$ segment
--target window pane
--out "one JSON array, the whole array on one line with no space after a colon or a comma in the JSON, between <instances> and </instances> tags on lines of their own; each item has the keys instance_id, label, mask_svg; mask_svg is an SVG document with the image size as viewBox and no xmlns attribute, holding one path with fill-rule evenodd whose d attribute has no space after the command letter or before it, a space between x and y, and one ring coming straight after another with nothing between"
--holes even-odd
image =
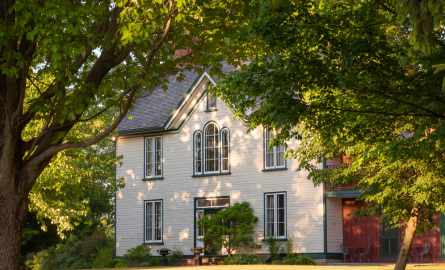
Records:
<instances>
[{"instance_id":1,"label":"window pane","mask_svg":"<svg viewBox=\"0 0 445 270\"><path fill-rule=\"evenodd\" d=\"M156 151L161 151L162 145L161 137L156 137Z\"/></svg>"},{"instance_id":2,"label":"window pane","mask_svg":"<svg viewBox=\"0 0 445 270\"><path fill-rule=\"evenodd\" d=\"M204 217L204 212L205 211L202 210L198 211L198 221ZM202 228L198 228L198 236L204 236L204 229Z\"/></svg>"},{"instance_id":3,"label":"window pane","mask_svg":"<svg viewBox=\"0 0 445 270\"><path fill-rule=\"evenodd\" d=\"M153 138L147 138L146 141L146 151L151 152L153 151Z\"/></svg>"},{"instance_id":4,"label":"window pane","mask_svg":"<svg viewBox=\"0 0 445 270\"><path fill-rule=\"evenodd\" d=\"M153 207L152 203L146 203L146 241L151 241L153 240L152 229L152 225L153 219L152 215L153 211L152 207Z\"/></svg>"},{"instance_id":5,"label":"window pane","mask_svg":"<svg viewBox=\"0 0 445 270\"><path fill-rule=\"evenodd\" d=\"M147 164L146 167L146 176L153 176L153 164Z\"/></svg>"},{"instance_id":6,"label":"window pane","mask_svg":"<svg viewBox=\"0 0 445 270\"><path fill-rule=\"evenodd\" d=\"M269 208L274 208L274 195L266 195L266 204L267 202L266 207Z\"/></svg>"},{"instance_id":7,"label":"window pane","mask_svg":"<svg viewBox=\"0 0 445 270\"><path fill-rule=\"evenodd\" d=\"M197 200L197 206L200 207L210 207L211 205L211 201L206 199L201 199Z\"/></svg>"},{"instance_id":8,"label":"window pane","mask_svg":"<svg viewBox=\"0 0 445 270\"><path fill-rule=\"evenodd\" d=\"M285 210L283 209L278 209L278 214L277 212L278 216L278 222L284 222L285 220Z\"/></svg>"},{"instance_id":9,"label":"window pane","mask_svg":"<svg viewBox=\"0 0 445 270\"><path fill-rule=\"evenodd\" d=\"M195 138L195 173L201 173L202 168L201 158L201 150L202 144L201 140L202 136L201 133L196 133Z\"/></svg>"},{"instance_id":10,"label":"window pane","mask_svg":"<svg viewBox=\"0 0 445 270\"><path fill-rule=\"evenodd\" d=\"M162 165L160 164L156 164L156 175L158 176L162 175Z\"/></svg>"},{"instance_id":11,"label":"window pane","mask_svg":"<svg viewBox=\"0 0 445 270\"><path fill-rule=\"evenodd\" d=\"M284 208L284 196L286 195L282 194L278 194L277 197L278 204L278 208Z\"/></svg>"},{"instance_id":12,"label":"window pane","mask_svg":"<svg viewBox=\"0 0 445 270\"><path fill-rule=\"evenodd\" d=\"M229 170L229 166L228 159L223 159L222 164L223 162L222 166L222 170L227 171Z\"/></svg>"},{"instance_id":13,"label":"window pane","mask_svg":"<svg viewBox=\"0 0 445 270\"><path fill-rule=\"evenodd\" d=\"M219 198L217 199L216 200L216 206L229 206L229 198Z\"/></svg>"},{"instance_id":14,"label":"window pane","mask_svg":"<svg viewBox=\"0 0 445 270\"><path fill-rule=\"evenodd\" d=\"M284 236L285 236L285 224L283 223L278 223L278 227L277 236L281 237Z\"/></svg>"},{"instance_id":15,"label":"window pane","mask_svg":"<svg viewBox=\"0 0 445 270\"><path fill-rule=\"evenodd\" d=\"M267 209L267 222L274 222L274 209Z\"/></svg>"},{"instance_id":16,"label":"window pane","mask_svg":"<svg viewBox=\"0 0 445 270\"><path fill-rule=\"evenodd\" d=\"M267 226L267 231L266 235L269 236L274 236L274 234L273 223L268 223Z\"/></svg>"}]
</instances>

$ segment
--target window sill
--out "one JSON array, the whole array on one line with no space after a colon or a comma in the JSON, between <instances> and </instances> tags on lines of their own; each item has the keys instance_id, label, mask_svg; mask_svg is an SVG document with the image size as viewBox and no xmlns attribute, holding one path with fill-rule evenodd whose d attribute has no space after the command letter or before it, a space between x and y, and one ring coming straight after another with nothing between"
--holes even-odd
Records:
<instances>
[{"instance_id":1,"label":"window sill","mask_svg":"<svg viewBox=\"0 0 445 270\"><path fill-rule=\"evenodd\" d=\"M151 243L142 243L142 245L164 245L164 243L162 242L155 242Z\"/></svg>"},{"instance_id":2,"label":"window sill","mask_svg":"<svg viewBox=\"0 0 445 270\"><path fill-rule=\"evenodd\" d=\"M155 177L151 178L145 178L141 180L143 181L149 181L162 180L165 178L163 177Z\"/></svg>"},{"instance_id":3,"label":"window sill","mask_svg":"<svg viewBox=\"0 0 445 270\"><path fill-rule=\"evenodd\" d=\"M216 109L208 109L203 112L213 112L218 110Z\"/></svg>"},{"instance_id":4,"label":"window sill","mask_svg":"<svg viewBox=\"0 0 445 270\"><path fill-rule=\"evenodd\" d=\"M277 171L289 170L286 168L269 168L271 169L266 169L262 170L262 172Z\"/></svg>"},{"instance_id":5,"label":"window sill","mask_svg":"<svg viewBox=\"0 0 445 270\"><path fill-rule=\"evenodd\" d=\"M276 241L288 241L288 239L286 238L275 238ZM269 240L266 238L262 240L262 242L266 242Z\"/></svg>"},{"instance_id":6,"label":"window sill","mask_svg":"<svg viewBox=\"0 0 445 270\"><path fill-rule=\"evenodd\" d=\"M193 175L190 177L196 178L201 177L216 176L227 175L231 175L231 172L226 172L228 173L217 173L205 174Z\"/></svg>"}]
</instances>

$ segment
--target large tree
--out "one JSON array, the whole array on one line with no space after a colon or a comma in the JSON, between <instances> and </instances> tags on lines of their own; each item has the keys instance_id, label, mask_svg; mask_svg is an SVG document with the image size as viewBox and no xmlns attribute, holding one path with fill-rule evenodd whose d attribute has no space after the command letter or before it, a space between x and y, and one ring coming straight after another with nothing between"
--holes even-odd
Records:
<instances>
[{"instance_id":1,"label":"large tree","mask_svg":"<svg viewBox=\"0 0 445 270\"><path fill-rule=\"evenodd\" d=\"M438 226L433 219L434 214L445 209L445 151L445 94L442 82L444 77L445 47L443 32L444 12L444 1L377 1L282 1L278 4L268 1L259 1L260 11L249 23L240 39L264 41L273 54L254 59L246 72L233 72L214 91L235 110L238 118L248 117L251 130L261 125L281 131L272 143L277 145L293 138L301 140L299 149L287 149L286 156L300 161L299 169L310 170L309 178L317 185L326 182L334 187L352 185L352 188L365 191L358 199L366 202L368 206L354 213L359 216L369 216L381 211L381 221L389 222L395 227L406 226L402 250L399 255L396 269L405 269L413 236ZM351 156L350 163L331 170L318 170L313 161L320 163L326 158L337 157L341 155ZM245 111L254 111L246 117Z\"/></svg>"},{"instance_id":2,"label":"large tree","mask_svg":"<svg viewBox=\"0 0 445 270\"><path fill-rule=\"evenodd\" d=\"M140 1L58 0L42 1L0 0L0 233L0 270L18 269L22 231L29 205L29 194L39 176L60 151L92 145L109 135L126 115L135 97L167 82L168 75L180 73L181 69L177 67L180 62L193 63L198 67L212 67L213 74L220 74L219 61L224 60L223 55L231 55L226 60L233 65L244 59L251 52L231 42L238 28L244 25L252 8L247 1L235 0L214 1L210 0L182 1L178 0ZM95 133L76 134L78 125L91 125L91 130L95 129L93 120L111 109L119 112L110 126ZM179 59L174 59L174 50L190 48L192 53ZM30 129L35 133L28 137ZM182 80L180 74L175 79Z\"/></svg>"}]
</instances>

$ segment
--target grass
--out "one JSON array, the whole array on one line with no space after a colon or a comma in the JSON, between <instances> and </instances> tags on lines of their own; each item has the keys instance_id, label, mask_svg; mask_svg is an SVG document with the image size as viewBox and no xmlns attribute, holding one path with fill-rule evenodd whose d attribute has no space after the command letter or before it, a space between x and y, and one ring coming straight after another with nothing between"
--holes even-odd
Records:
<instances>
[{"instance_id":1,"label":"grass","mask_svg":"<svg viewBox=\"0 0 445 270\"><path fill-rule=\"evenodd\" d=\"M393 270L395 265L389 266L302 266L294 265L296 266L282 265L225 265L223 266L217 265L213 266L201 266L197 267L193 266L162 267L143 267L121 268L119 269L138 270L151 269L155 268L159 269L160 268L164 270L177 270L181 269L192 270L258 270L314 270ZM419 266L407 266L407 269L412 270L445 270L445 265L425 265Z\"/></svg>"}]
</instances>

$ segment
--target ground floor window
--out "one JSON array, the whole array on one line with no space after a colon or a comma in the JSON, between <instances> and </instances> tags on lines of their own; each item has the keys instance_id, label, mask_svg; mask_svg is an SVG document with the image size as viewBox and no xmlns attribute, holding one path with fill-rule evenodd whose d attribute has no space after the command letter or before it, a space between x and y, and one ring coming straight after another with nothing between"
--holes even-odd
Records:
<instances>
[{"instance_id":1,"label":"ground floor window","mask_svg":"<svg viewBox=\"0 0 445 270\"><path fill-rule=\"evenodd\" d=\"M158 242L162 242L162 200L154 200L152 201L145 201L145 242L148 243Z\"/></svg>"},{"instance_id":2,"label":"ground floor window","mask_svg":"<svg viewBox=\"0 0 445 270\"><path fill-rule=\"evenodd\" d=\"M278 193L265 193L265 233L266 237L271 236L277 238L286 238L286 192Z\"/></svg>"}]
</instances>

